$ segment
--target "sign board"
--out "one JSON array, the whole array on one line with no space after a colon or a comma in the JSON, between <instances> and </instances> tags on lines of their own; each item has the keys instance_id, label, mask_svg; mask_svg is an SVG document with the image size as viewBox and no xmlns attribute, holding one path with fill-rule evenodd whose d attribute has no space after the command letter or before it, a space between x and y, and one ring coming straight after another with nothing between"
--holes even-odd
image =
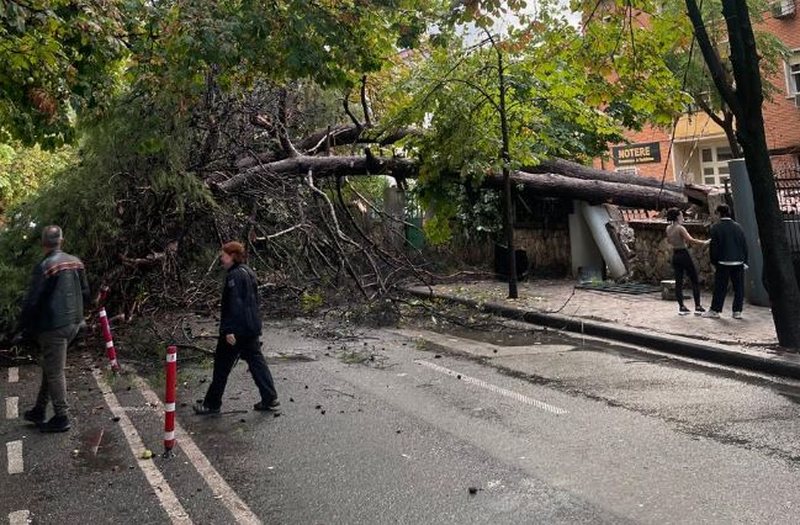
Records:
<instances>
[{"instance_id":1,"label":"sign board","mask_svg":"<svg viewBox=\"0 0 800 525\"><path fill-rule=\"evenodd\" d=\"M614 162L616 166L621 166L650 163L657 163L661 162L660 149L660 145L657 141L650 143L644 143L613 147L612 150Z\"/></svg>"}]
</instances>

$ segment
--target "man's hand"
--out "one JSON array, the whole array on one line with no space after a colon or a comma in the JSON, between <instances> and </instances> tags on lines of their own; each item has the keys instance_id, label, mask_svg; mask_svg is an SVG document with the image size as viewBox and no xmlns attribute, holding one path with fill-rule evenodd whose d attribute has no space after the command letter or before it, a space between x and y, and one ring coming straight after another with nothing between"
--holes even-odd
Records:
<instances>
[{"instance_id":1,"label":"man's hand","mask_svg":"<svg viewBox=\"0 0 800 525\"><path fill-rule=\"evenodd\" d=\"M226 340L229 345L234 346L236 343L236 338L234 334L227 334L225 337Z\"/></svg>"}]
</instances>

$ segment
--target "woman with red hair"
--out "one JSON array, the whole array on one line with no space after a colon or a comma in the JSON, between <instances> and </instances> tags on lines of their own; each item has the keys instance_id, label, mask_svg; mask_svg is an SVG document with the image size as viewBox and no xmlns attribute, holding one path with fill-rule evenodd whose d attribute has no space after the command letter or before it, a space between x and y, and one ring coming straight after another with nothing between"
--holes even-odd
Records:
<instances>
[{"instance_id":1,"label":"woman with red hair","mask_svg":"<svg viewBox=\"0 0 800 525\"><path fill-rule=\"evenodd\" d=\"M262 352L260 338L262 326L259 310L259 297L256 277L253 271L245 264L246 254L242 244L234 241L223 245L220 254L220 262L227 271L222 297L219 337L215 353L213 376L212 382L202 403L195 405L194 410L199 415L219 414L228 377L239 357L245 360L262 399L253 406L256 411L275 411L279 408L274 382Z\"/></svg>"}]
</instances>

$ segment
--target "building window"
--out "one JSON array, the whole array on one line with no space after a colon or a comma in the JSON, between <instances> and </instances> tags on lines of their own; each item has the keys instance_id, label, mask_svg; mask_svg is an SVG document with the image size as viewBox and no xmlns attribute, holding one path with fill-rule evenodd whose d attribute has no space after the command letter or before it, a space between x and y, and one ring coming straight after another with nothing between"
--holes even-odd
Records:
<instances>
[{"instance_id":1,"label":"building window","mask_svg":"<svg viewBox=\"0 0 800 525\"><path fill-rule=\"evenodd\" d=\"M800 94L800 50L795 50L786 63L787 93L790 97Z\"/></svg>"},{"instance_id":2,"label":"building window","mask_svg":"<svg viewBox=\"0 0 800 525\"><path fill-rule=\"evenodd\" d=\"M722 186L729 177L729 173L728 160L734 159L729 146L714 146L701 149L701 167L704 185Z\"/></svg>"}]
</instances>

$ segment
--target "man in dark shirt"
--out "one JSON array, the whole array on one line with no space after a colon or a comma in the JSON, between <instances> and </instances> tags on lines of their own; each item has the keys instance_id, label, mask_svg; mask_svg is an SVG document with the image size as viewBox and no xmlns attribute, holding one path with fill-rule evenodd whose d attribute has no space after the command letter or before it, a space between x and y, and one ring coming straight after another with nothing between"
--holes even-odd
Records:
<instances>
[{"instance_id":1,"label":"man in dark shirt","mask_svg":"<svg viewBox=\"0 0 800 525\"><path fill-rule=\"evenodd\" d=\"M45 227L42 233L42 245L45 255L42 261L34 267L30 286L24 301L20 318L21 333L37 341L41 351L40 362L42 370L42 380L35 406L24 413L24 419L37 424L43 432L62 432L70 429L67 404L65 370L67 347L77 334L84 321L84 303L89 301L89 290L83 264L78 258L61 251L63 237L61 228L53 225ZM54 416L45 422L47 405L52 400Z\"/></svg>"},{"instance_id":2,"label":"man in dark shirt","mask_svg":"<svg viewBox=\"0 0 800 525\"><path fill-rule=\"evenodd\" d=\"M712 303L709 311L703 316L710 318L719 318L723 308L729 280L732 284L734 293L733 310L732 318L741 320L744 298L744 272L747 268L748 254L746 240L741 226L730 217L730 210L728 206L723 204L718 206L716 210L721 220L711 228L710 259L715 268L715 277Z\"/></svg>"},{"instance_id":3,"label":"man in dark shirt","mask_svg":"<svg viewBox=\"0 0 800 525\"><path fill-rule=\"evenodd\" d=\"M220 260L227 273L222 294L221 316L218 342L215 353L213 378L203 402L194 406L195 413L202 415L219 414L225 388L229 374L240 356L247 362L251 374L261 396L261 401L253 406L256 411L276 411L279 405L273 379L261 350L260 338L262 325L259 310L259 300L256 277L253 271L244 264L245 252L241 243L229 242L223 246L220 255Z\"/></svg>"}]
</instances>

